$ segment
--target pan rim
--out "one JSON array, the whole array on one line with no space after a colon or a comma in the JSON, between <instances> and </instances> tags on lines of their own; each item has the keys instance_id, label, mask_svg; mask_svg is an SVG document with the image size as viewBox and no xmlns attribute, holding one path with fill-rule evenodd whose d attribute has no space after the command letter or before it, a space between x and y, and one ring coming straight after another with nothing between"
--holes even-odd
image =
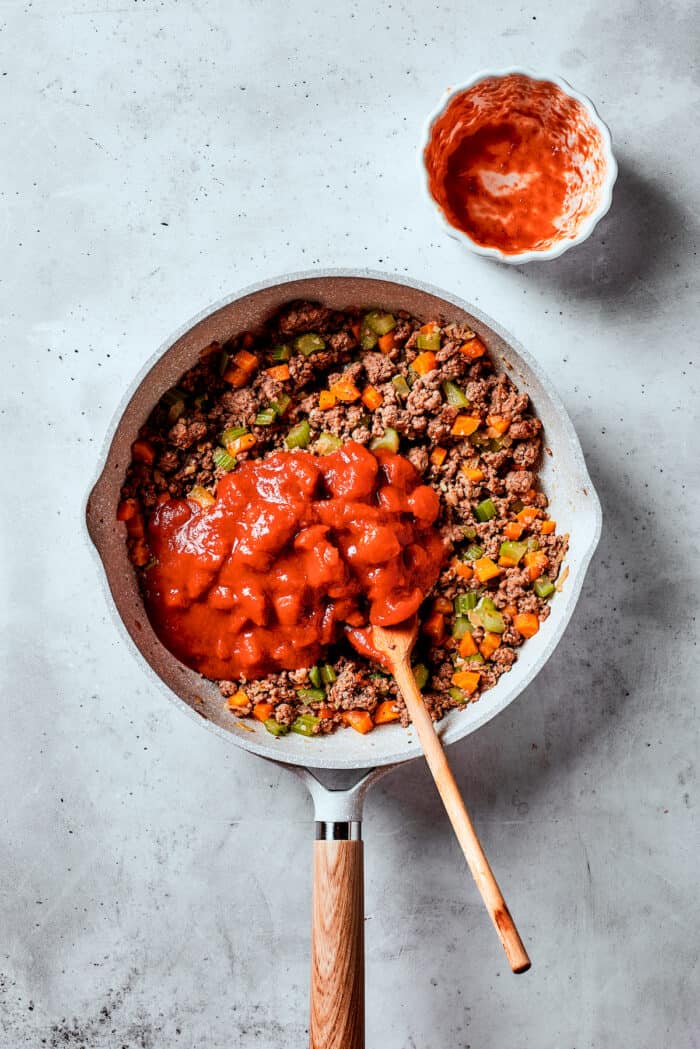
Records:
<instances>
[{"instance_id":1,"label":"pan rim","mask_svg":"<svg viewBox=\"0 0 700 1049\"><path fill-rule=\"evenodd\" d=\"M324 757L319 748L307 756L286 752L275 755L268 744L259 743L252 732L235 731L236 722L228 729L198 715L196 710L162 680L130 634L112 593L106 568L91 527L90 502L106 472L111 448L125 411L151 369L174 344L199 324L239 300L265 290L279 288L302 281L338 278L384 282L425 293L466 312L492 331L517 355L541 386L563 428L573 472L588 494L586 508L591 519L588 543L580 555L576 570L566 591L559 595L558 623L531 666L506 689L498 704L486 707L469 718L456 719L452 725L439 724L442 742L448 745L464 738L498 715L521 695L548 661L565 633L578 599L602 530L602 511L599 499L586 465L579 439L568 413L554 385L540 364L511 333L474 305L437 286L402 275L363 268L331 268L290 273L249 285L205 308L170 335L143 364L120 399L108 426L92 480L83 504L82 525L99 568L100 581L112 616L131 650L161 692L193 719L223 738L252 753L287 765L333 769L358 769L400 764L422 755L420 747L410 730L406 730L403 746L396 751L376 755L368 748L366 758Z\"/></svg>"}]
</instances>

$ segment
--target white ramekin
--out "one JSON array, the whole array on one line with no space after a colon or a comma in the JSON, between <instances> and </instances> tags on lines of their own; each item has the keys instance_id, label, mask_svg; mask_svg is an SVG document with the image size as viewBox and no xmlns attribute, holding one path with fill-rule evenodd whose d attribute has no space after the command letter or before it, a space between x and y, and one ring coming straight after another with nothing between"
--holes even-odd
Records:
<instances>
[{"instance_id":1,"label":"white ramekin","mask_svg":"<svg viewBox=\"0 0 700 1049\"><path fill-rule=\"evenodd\" d=\"M598 113L592 101L586 96L576 90L563 78L538 72L522 67L510 67L502 70L482 70L464 82L447 90L425 123L419 147L418 161L423 191L442 227L450 236L459 241L473 253L508 264L516 265L532 261L550 260L558 257L570 248L586 240L602 217L606 214L611 205L613 188L619 168L613 154L610 130ZM537 81L547 81L553 83L566 95L578 101L586 110L591 122L599 132L606 164L606 176L600 190L600 199L598 205L582 223L575 237L564 237L548 248L541 250L532 250L509 255L497 248L480 246L468 234L452 225L447 219L431 193L424 158L424 151L430 141L433 124L442 115L452 99L488 78L502 78L511 74L518 74Z\"/></svg>"}]
</instances>

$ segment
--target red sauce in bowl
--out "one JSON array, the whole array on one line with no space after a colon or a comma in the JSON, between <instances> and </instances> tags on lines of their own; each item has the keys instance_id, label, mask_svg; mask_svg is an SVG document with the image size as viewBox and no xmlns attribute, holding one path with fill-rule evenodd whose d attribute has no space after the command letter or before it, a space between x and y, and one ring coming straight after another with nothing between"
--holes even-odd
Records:
<instances>
[{"instance_id":1,"label":"red sauce in bowl","mask_svg":"<svg viewBox=\"0 0 700 1049\"><path fill-rule=\"evenodd\" d=\"M584 106L551 82L534 80L518 73L489 78L454 96L433 124L424 156L431 194L449 223L480 246L496 248L506 255L545 249L564 238L575 238L583 220L597 208L606 171L601 136Z\"/></svg>"},{"instance_id":2,"label":"red sauce in bowl","mask_svg":"<svg viewBox=\"0 0 700 1049\"><path fill-rule=\"evenodd\" d=\"M189 500L171 500L158 507L148 525L149 546L158 562L146 574L145 596L150 619L160 639L180 660L212 679L260 678L274 671L312 666L325 647L338 639L346 626L393 625L413 615L437 579L447 550L433 524L440 508L437 493L423 483L410 461L389 452L374 453L351 441L331 455L317 457L305 452L277 452L265 459L247 462L218 482L216 503L206 510Z\"/></svg>"}]
</instances>

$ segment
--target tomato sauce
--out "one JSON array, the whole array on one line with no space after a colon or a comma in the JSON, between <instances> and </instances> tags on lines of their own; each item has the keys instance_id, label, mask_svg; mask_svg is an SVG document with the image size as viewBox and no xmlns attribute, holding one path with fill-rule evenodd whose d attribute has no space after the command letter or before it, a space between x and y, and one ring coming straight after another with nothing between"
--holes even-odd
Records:
<instances>
[{"instance_id":1,"label":"tomato sauce","mask_svg":"<svg viewBox=\"0 0 700 1049\"><path fill-rule=\"evenodd\" d=\"M502 78L488 78L453 98L433 125L424 156L430 191L449 223L481 246L497 248L506 255L545 249L564 237L574 237L583 219L598 205L597 187L605 175L600 135L583 105L560 90L555 84L512 73Z\"/></svg>"},{"instance_id":2,"label":"tomato sauce","mask_svg":"<svg viewBox=\"0 0 700 1049\"><path fill-rule=\"evenodd\" d=\"M247 462L218 481L216 504L204 509L189 500L170 500L157 508L148 525L148 543L157 562L145 575L145 597L151 623L164 644L185 663L212 679L260 678L274 671L313 666L324 647L340 639L345 628L396 624L414 614L437 578L446 554L445 542L433 526L439 511L438 493L423 483L413 465L402 456L383 451L372 452L351 441L333 454L318 457L305 452L276 452L265 459Z\"/></svg>"}]
</instances>

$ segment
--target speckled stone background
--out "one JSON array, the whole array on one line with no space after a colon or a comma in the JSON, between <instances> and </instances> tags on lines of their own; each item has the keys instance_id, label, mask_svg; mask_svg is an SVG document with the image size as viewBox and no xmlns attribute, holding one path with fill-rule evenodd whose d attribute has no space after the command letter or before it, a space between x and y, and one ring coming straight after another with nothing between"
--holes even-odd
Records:
<instances>
[{"instance_id":1,"label":"speckled stone background","mask_svg":"<svg viewBox=\"0 0 700 1049\"><path fill-rule=\"evenodd\" d=\"M696 1049L699 1045L697 776L698 421L698 9L692 2L417 4L85 0L24 4L5 1L0 8L2 137L2 415L4 552L1 585L4 708L0 776L0 1043L1 1047L283 1049L306 1044L311 808L300 782L200 730L155 692L115 631L81 527L81 507L107 427L126 384L167 335L210 302L256 280L305 268L361 265L433 281L471 300L512 330L551 372L578 429L605 512L604 535L575 617L554 659L514 706L452 752L458 778L534 960L529 975L511 977L423 765L418 762L387 777L371 794L366 811L368 1044L375 1049ZM471 257L439 232L419 194L414 152L420 125L443 89L481 67L511 63L555 70L592 97L611 126L621 169L612 212L588 243L557 262L509 270Z\"/></svg>"}]
</instances>

